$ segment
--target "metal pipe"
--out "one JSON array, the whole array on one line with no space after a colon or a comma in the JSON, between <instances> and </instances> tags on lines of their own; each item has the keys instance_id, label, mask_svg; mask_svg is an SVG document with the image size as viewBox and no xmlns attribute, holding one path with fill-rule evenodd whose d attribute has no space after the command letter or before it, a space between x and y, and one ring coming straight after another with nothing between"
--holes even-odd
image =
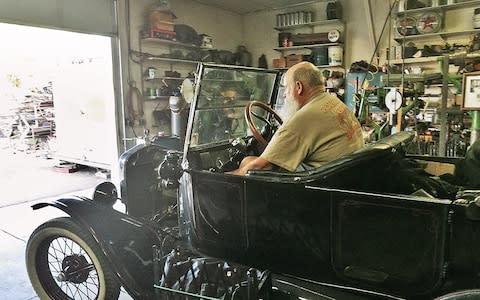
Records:
<instances>
[{"instance_id":1,"label":"metal pipe","mask_svg":"<svg viewBox=\"0 0 480 300\"><path fill-rule=\"evenodd\" d=\"M373 24L373 18L370 0L364 0L364 5L366 17L367 24L369 36L371 44L371 49L375 48L375 44L377 40Z\"/></svg>"},{"instance_id":2,"label":"metal pipe","mask_svg":"<svg viewBox=\"0 0 480 300\"><path fill-rule=\"evenodd\" d=\"M448 93L449 89L448 84L448 78L449 58L446 54L441 61L442 66L441 68L443 77L442 84L442 95L440 111L440 130L439 145L439 149L438 156L446 156L446 147L448 134L447 121L447 115L446 108L447 110Z\"/></svg>"},{"instance_id":3,"label":"metal pipe","mask_svg":"<svg viewBox=\"0 0 480 300\"><path fill-rule=\"evenodd\" d=\"M472 121L471 130L470 145L471 145L476 141L480 139L480 111L473 111L469 114L471 114Z\"/></svg>"}]
</instances>

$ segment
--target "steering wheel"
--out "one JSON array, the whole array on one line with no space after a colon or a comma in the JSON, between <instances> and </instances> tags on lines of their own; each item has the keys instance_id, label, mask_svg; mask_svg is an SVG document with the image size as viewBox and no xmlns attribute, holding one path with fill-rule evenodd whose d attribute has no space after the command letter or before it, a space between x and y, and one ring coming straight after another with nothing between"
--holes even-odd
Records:
<instances>
[{"instance_id":1,"label":"steering wheel","mask_svg":"<svg viewBox=\"0 0 480 300\"><path fill-rule=\"evenodd\" d=\"M271 129L274 126L265 118L253 112L253 107L259 107L271 114L272 114L279 124L283 124L281 117L270 107L266 104L262 102L258 101L250 101L245 107L245 114L244 114L246 122L255 139L264 147L267 146L268 142L260 133L253 122L252 117L253 116L261 120L267 124Z\"/></svg>"}]
</instances>

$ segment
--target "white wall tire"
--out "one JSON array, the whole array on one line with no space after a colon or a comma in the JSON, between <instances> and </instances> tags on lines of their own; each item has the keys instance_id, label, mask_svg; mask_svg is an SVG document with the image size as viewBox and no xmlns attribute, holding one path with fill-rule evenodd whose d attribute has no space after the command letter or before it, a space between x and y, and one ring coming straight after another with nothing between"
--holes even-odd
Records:
<instances>
[{"instance_id":1,"label":"white wall tire","mask_svg":"<svg viewBox=\"0 0 480 300\"><path fill-rule=\"evenodd\" d=\"M69 218L57 218L40 225L30 236L26 249L26 262L28 274L33 287L40 299L83 299L96 299L103 300L118 299L120 287L115 276L109 268L99 246L89 234ZM69 274L66 280L60 279L64 274Z\"/></svg>"}]
</instances>

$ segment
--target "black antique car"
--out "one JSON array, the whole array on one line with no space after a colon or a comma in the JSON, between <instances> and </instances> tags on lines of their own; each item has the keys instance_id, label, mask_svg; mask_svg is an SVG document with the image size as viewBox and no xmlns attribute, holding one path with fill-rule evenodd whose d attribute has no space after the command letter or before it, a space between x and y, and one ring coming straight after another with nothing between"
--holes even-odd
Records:
<instances>
[{"instance_id":1,"label":"black antique car","mask_svg":"<svg viewBox=\"0 0 480 300\"><path fill-rule=\"evenodd\" d=\"M404 149L413 138L411 133L401 132L369 145L356 152L313 170L295 173L278 171L250 171L247 176L235 176L225 173L235 168L246 155L259 154L282 119L269 107L279 108L282 103L276 103L280 75L274 71L206 64L199 66L183 152L160 138L134 147L122 155L120 162L123 175L120 200L127 206L127 214L114 210L111 205L118 199L115 187L109 183L99 184L92 198L72 197L33 205L34 210L51 205L67 213L71 217L53 219L39 226L32 234L27 245L26 262L30 280L41 299L117 299L121 286L135 299L388 299L475 298L480 281L480 255L476 247L480 245L480 192L458 184L453 176L440 178L427 173L425 169L433 164L459 164L453 159L405 156Z\"/></svg>"}]
</instances>

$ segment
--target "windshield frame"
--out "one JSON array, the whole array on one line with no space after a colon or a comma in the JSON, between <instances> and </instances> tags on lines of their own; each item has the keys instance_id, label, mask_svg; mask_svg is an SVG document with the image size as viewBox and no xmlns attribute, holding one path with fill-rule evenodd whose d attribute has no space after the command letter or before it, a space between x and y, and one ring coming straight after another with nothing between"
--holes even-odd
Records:
<instances>
[{"instance_id":1,"label":"windshield frame","mask_svg":"<svg viewBox=\"0 0 480 300\"><path fill-rule=\"evenodd\" d=\"M198 63L195 81L195 87L193 100L190 107L187 129L185 138L184 153L188 152L190 150L200 150L221 145L230 143L232 140L227 138L224 140L198 144L191 141L196 139L191 137L194 132L195 119L201 111L205 111L209 109L226 109L231 108L242 109L242 120L243 118L243 109L244 105L237 104L209 107L201 107L200 96L202 85L206 80L205 75L207 70L236 71L243 71L252 72L260 74L273 74L272 79L269 98L265 99L267 104L271 107L274 107L279 87L281 77L279 70L273 70L240 66L222 65L203 63ZM271 115L267 115L267 119L271 119Z\"/></svg>"}]
</instances>

